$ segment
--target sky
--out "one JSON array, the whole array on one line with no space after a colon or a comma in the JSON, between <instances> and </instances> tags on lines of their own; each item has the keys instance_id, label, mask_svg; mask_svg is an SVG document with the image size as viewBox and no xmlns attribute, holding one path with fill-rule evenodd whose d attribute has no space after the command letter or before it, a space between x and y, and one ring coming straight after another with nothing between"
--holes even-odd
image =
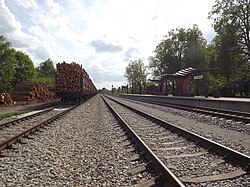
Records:
<instances>
[{"instance_id":1,"label":"sky","mask_svg":"<svg viewBox=\"0 0 250 187\"><path fill-rule=\"evenodd\" d=\"M148 57L154 55L153 51L163 38L171 29L182 28L187 29L192 28L195 23L203 34L203 36L209 43L215 35L212 27L213 21L208 19L208 14L215 3L215 0L0 0L0 35L4 35L13 47L29 55L35 66L49 58L53 61L54 65L63 62L76 62L82 65L88 73L93 82L98 89L106 88L110 90L112 85L117 88L122 85L126 85L127 81L124 76L126 68L131 61L141 59L145 65L148 65Z\"/></svg>"}]
</instances>

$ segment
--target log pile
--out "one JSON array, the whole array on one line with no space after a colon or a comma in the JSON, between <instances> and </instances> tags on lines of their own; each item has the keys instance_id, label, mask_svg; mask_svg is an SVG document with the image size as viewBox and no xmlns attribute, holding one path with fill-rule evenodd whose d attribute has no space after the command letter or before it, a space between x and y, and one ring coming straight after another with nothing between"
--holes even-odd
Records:
<instances>
[{"instance_id":1,"label":"log pile","mask_svg":"<svg viewBox=\"0 0 250 187\"><path fill-rule=\"evenodd\" d=\"M15 102L14 102L8 93L0 93L0 105L4 104L5 105L9 105L17 103Z\"/></svg>"},{"instance_id":2,"label":"log pile","mask_svg":"<svg viewBox=\"0 0 250 187\"><path fill-rule=\"evenodd\" d=\"M18 83L15 87L11 93L11 96L15 101L20 102L35 102L41 100L50 100L55 98L53 93L48 90L48 86L44 83L31 83L28 82L24 83Z\"/></svg>"},{"instance_id":3,"label":"log pile","mask_svg":"<svg viewBox=\"0 0 250 187\"><path fill-rule=\"evenodd\" d=\"M70 64L64 62L62 63L58 63L56 66L57 70L56 75L56 89L57 93L77 93L81 92L82 88L82 82L83 72L82 67L78 64L73 62Z\"/></svg>"}]
</instances>

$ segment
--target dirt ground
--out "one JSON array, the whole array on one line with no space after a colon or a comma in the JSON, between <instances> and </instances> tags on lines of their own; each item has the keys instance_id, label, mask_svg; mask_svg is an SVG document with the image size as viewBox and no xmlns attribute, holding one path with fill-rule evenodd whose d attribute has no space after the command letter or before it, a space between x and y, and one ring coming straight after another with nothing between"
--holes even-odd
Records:
<instances>
[{"instance_id":1,"label":"dirt ground","mask_svg":"<svg viewBox=\"0 0 250 187\"><path fill-rule=\"evenodd\" d=\"M40 103L26 104L28 103L19 104L15 105L11 105L3 106L5 105L0 105L0 114L4 114L16 112L22 112L34 110L41 110L41 109L56 105L59 101L55 100L57 101L48 101Z\"/></svg>"}]
</instances>

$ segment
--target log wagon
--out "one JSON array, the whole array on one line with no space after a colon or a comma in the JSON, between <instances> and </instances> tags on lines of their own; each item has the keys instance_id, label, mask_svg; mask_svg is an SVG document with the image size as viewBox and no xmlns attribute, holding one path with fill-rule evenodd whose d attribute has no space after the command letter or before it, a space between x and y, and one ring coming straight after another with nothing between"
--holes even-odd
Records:
<instances>
[{"instance_id":1,"label":"log wagon","mask_svg":"<svg viewBox=\"0 0 250 187\"><path fill-rule=\"evenodd\" d=\"M72 62L73 63L68 63L62 62L64 63L58 63L56 66L55 84L57 96L61 98L62 101L76 100L79 101L95 95L97 92L96 88L93 83L86 71L79 64Z\"/></svg>"}]
</instances>

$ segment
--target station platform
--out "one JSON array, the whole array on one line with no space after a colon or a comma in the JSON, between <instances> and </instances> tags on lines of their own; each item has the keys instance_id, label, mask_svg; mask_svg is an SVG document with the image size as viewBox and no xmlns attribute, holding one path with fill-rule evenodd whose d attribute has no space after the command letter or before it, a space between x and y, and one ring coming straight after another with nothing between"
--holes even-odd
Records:
<instances>
[{"instance_id":1,"label":"station platform","mask_svg":"<svg viewBox=\"0 0 250 187\"><path fill-rule=\"evenodd\" d=\"M196 96L193 98L200 98L214 100L230 101L238 101L242 102L240 101L245 102L249 102L250 104L250 98L245 98L231 97L221 97L217 98L211 97L206 98L203 96ZM169 97L171 96L166 96Z\"/></svg>"},{"instance_id":2,"label":"station platform","mask_svg":"<svg viewBox=\"0 0 250 187\"><path fill-rule=\"evenodd\" d=\"M123 94L120 96L130 98L128 97L142 98L153 101L159 101L163 103L174 104L184 105L191 106L197 106L215 108L227 110L237 111L246 112L250 113L250 98L242 98L222 97L217 98L211 97L205 98L204 96L192 97L171 96L155 95L146 95L140 94L142 95L134 94Z\"/></svg>"}]
</instances>

